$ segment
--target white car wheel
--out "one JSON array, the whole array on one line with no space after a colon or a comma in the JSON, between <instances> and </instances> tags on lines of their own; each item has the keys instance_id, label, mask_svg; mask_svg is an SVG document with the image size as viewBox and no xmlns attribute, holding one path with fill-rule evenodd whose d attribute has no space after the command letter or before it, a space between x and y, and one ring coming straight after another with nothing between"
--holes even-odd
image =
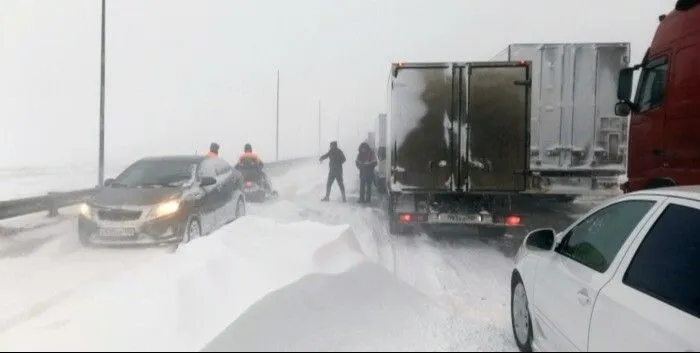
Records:
<instances>
[{"instance_id":1,"label":"white car wheel","mask_svg":"<svg viewBox=\"0 0 700 353\"><path fill-rule=\"evenodd\" d=\"M522 280L518 277L516 277L512 291L511 304L511 317L514 336L519 349L522 351L532 351L532 321L528 306L527 294Z\"/></svg>"}]
</instances>

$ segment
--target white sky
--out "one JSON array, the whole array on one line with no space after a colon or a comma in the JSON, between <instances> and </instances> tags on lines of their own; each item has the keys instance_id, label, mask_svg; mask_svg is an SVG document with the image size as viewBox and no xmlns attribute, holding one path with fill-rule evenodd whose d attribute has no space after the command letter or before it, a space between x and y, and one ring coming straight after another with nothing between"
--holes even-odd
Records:
<instances>
[{"instance_id":1,"label":"white sky","mask_svg":"<svg viewBox=\"0 0 700 353\"><path fill-rule=\"evenodd\" d=\"M315 155L318 149L317 104L321 100L324 120L322 149L336 136L337 120L341 121L341 148L353 152L357 146L343 146L343 142L369 131L377 114L384 111L386 99L385 86L390 62L398 60L419 61L487 60L512 42L631 41L634 62L640 61L657 25L657 16L670 10L676 0L525 0L245 0L107 0L106 162L125 163L145 155L203 153L214 139L222 144L222 156L236 156L247 141L269 162L275 159L275 86L277 69L281 71L280 158ZM0 168L22 165L52 165L97 163L98 147L100 48L100 0L0 0Z\"/></svg>"}]
</instances>

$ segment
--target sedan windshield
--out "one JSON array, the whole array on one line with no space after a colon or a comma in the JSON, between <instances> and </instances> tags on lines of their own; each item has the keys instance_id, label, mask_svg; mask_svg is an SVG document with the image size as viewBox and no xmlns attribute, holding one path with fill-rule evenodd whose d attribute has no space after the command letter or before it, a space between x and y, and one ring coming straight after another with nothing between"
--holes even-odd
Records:
<instances>
[{"instance_id":1,"label":"sedan windshield","mask_svg":"<svg viewBox=\"0 0 700 353\"><path fill-rule=\"evenodd\" d=\"M130 188L141 187L174 187L183 185L192 179L197 166L190 161L154 160L148 161L140 161L135 163L129 167L116 178L110 185L112 187L126 187Z\"/></svg>"}]
</instances>

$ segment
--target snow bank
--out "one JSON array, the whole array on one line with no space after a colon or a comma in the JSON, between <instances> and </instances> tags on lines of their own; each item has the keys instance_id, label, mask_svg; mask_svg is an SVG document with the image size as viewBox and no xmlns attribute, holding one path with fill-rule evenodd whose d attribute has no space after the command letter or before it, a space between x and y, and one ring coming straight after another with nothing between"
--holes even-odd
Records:
<instances>
[{"instance_id":1,"label":"snow bank","mask_svg":"<svg viewBox=\"0 0 700 353\"><path fill-rule=\"evenodd\" d=\"M78 351L103 350L189 351L201 349L251 305L267 294L291 283L310 273L337 273L352 267L365 259L347 226L329 226L308 221L281 224L268 219L248 215L210 236L192 242L171 255L159 257L139 267L132 268L108 282L73 295L34 318L2 331L0 338L0 350L74 350Z\"/></svg>"},{"instance_id":2,"label":"snow bank","mask_svg":"<svg viewBox=\"0 0 700 353\"><path fill-rule=\"evenodd\" d=\"M308 276L293 284L268 295L251 307L206 347L204 351L449 351L443 327L449 318L444 312L433 306L428 298L400 280L378 264L364 263L338 275L317 274Z\"/></svg>"}]
</instances>

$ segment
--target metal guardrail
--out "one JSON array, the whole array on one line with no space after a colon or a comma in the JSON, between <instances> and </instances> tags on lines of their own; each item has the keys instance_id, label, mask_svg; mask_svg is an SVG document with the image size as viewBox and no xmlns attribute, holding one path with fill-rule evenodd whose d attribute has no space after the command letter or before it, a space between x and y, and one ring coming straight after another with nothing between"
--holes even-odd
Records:
<instances>
[{"instance_id":1,"label":"metal guardrail","mask_svg":"<svg viewBox=\"0 0 700 353\"><path fill-rule=\"evenodd\" d=\"M86 200L98 189L94 188L85 189L62 192L50 192L45 195L4 201L0 201L0 220L11 218L24 215L46 211L48 217L55 217L59 215L58 210L61 208L78 204ZM269 162L265 163L265 168L288 168L298 164L312 160L317 157L305 157L299 158Z\"/></svg>"}]
</instances>

